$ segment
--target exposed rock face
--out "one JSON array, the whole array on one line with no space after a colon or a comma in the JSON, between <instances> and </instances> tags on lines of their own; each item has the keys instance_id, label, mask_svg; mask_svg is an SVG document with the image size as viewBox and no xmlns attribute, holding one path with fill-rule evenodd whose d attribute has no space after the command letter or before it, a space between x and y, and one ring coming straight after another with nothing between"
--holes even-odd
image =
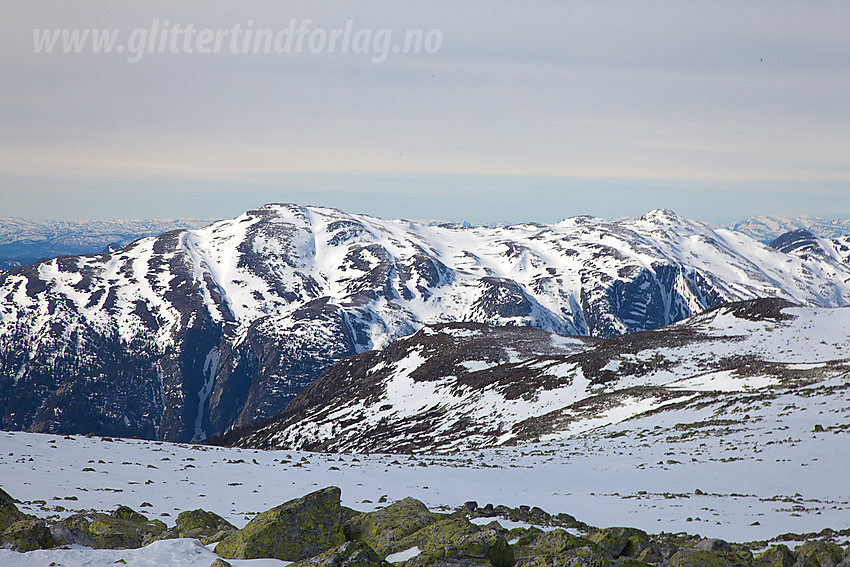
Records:
<instances>
[{"instance_id":1,"label":"exposed rock face","mask_svg":"<svg viewBox=\"0 0 850 567\"><path fill-rule=\"evenodd\" d=\"M346 540L343 531L343 510L340 505L340 488L330 487L288 502L258 515L242 529L226 536L216 547L216 553L227 559L275 558L285 561L297 561L313 557L340 545Z\"/></svg>"},{"instance_id":2,"label":"exposed rock face","mask_svg":"<svg viewBox=\"0 0 850 567\"><path fill-rule=\"evenodd\" d=\"M835 306L850 303L850 251L843 242L818 239L823 254L785 254L741 235L686 220L669 211L653 211L638 219L616 222L587 217L569 219L555 225L528 224L498 227L431 226L348 214L336 210L292 205L269 205L202 229L170 232L100 254L65 256L0 272L0 427L55 433L90 433L179 441L197 440L277 415L301 389L345 356L383 347L430 324L465 321L493 325L531 327L554 333L608 337L660 327L726 302L773 295L803 304Z\"/></svg>"},{"instance_id":3,"label":"exposed rock face","mask_svg":"<svg viewBox=\"0 0 850 567\"><path fill-rule=\"evenodd\" d=\"M810 232L806 230L796 230L781 235L770 243L771 247L784 253L793 255L804 258L825 256L826 252L820 245L817 238Z\"/></svg>"}]
</instances>

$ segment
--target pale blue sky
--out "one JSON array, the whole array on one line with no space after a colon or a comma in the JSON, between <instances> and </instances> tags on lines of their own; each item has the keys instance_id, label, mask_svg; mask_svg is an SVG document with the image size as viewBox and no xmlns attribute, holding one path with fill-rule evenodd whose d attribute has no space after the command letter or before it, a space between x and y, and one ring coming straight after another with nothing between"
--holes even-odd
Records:
<instances>
[{"instance_id":1,"label":"pale blue sky","mask_svg":"<svg viewBox=\"0 0 850 567\"><path fill-rule=\"evenodd\" d=\"M325 205L387 217L552 222L571 215L628 216L663 207L700 220L725 221L761 214L850 215L850 12L847 2L474 2L208 2L123 4L120 14L112 2L28 3L1 1L0 38L0 216L51 218L230 217L265 202L282 201ZM282 30L293 19L310 33L317 29L391 30L395 41L409 28L438 31L443 42L434 53L392 54L377 62L376 53L150 53L129 64L128 53L33 53L33 28L116 28L121 40L150 31L154 20L198 28L229 29L236 26Z\"/></svg>"}]
</instances>

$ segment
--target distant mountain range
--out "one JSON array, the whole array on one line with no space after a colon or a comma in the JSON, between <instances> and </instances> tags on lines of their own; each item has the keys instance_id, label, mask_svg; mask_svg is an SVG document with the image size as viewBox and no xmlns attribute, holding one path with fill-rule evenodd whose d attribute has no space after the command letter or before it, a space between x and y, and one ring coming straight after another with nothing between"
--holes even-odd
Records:
<instances>
[{"instance_id":1,"label":"distant mountain range","mask_svg":"<svg viewBox=\"0 0 850 567\"><path fill-rule=\"evenodd\" d=\"M0 269L29 264L43 258L50 258L62 255L73 255L100 252L110 246L120 248L141 237L154 236L173 230L204 227L213 220L187 219L127 220L105 221L57 221L53 220L35 221L7 217L0 219Z\"/></svg>"},{"instance_id":2,"label":"distant mountain range","mask_svg":"<svg viewBox=\"0 0 850 567\"><path fill-rule=\"evenodd\" d=\"M278 415L305 386L348 356L381 349L392 355L395 341L430 326L455 323L532 328L549 333L606 338L666 326L718 305L762 297L779 298L806 306L836 307L850 304L850 236L827 238L798 234L775 249L739 232L709 227L660 209L636 219L612 222L592 217L576 217L551 225L533 223L494 227L390 221L324 208L289 205L269 205L199 229L177 230L136 241L122 249L81 256L64 256L0 272L0 428L66 433L92 433L182 441L199 440ZM563 343L552 354L568 356ZM525 341L519 334L504 341Z\"/></svg>"},{"instance_id":3,"label":"distant mountain range","mask_svg":"<svg viewBox=\"0 0 850 567\"><path fill-rule=\"evenodd\" d=\"M826 219L804 216L791 216L769 215L752 217L743 221L721 225L724 228L741 232L764 243L769 243L784 234L793 231L804 230L820 238L838 238L850 234L850 219Z\"/></svg>"},{"instance_id":4,"label":"distant mountain range","mask_svg":"<svg viewBox=\"0 0 850 567\"><path fill-rule=\"evenodd\" d=\"M173 230L202 228L212 223L214 219L176 219L85 221L57 221L53 220L35 221L7 217L0 219L0 269L30 264L42 258L50 258L62 255L76 255L103 252L108 246L118 249L139 238L158 235ZM738 231L764 243L768 244L783 234L798 230L805 230L820 238L837 238L850 233L850 219L833 220L804 216L793 217L772 215L752 217L743 221L710 226ZM472 223L465 222L454 225L466 228L473 228ZM430 221L429 226L438 226L446 223Z\"/></svg>"}]
</instances>

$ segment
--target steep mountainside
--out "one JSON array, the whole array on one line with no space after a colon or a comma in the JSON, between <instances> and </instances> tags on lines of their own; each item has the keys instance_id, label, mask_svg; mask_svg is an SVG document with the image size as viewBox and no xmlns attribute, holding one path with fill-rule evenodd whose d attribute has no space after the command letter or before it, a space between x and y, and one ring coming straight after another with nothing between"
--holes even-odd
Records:
<instances>
[{"instance_id":1,"label":"steep mountainside","mask_svg":"<svg viewBox=\"0 0 850 567\"><path fill-rule=\"evenodd\" d=\"M760 299L721 306L666 328L597 341L531 336L531 331L458 324L431 326L382 350L347 358L302 391L281 416L241 436L235 433L222 441L243 447L372 452L449 451L563 438L645 415L669 412L673 423L691 423L696 412L728 427L745 427L750 417L727 411L738 404L767 404L778 395L817 397L827 408L833 400L840 407L846 403L841 396L850 384L850 308L830 309L802 308L778 299Z\"/></svg>"},{"instance_id":2,"label":"steep mountainside","mask_svg":"<svg viewBox=\"0 0 850 567\"><path fill-rule=\"evenodd\" d=\"M180 229L199 228L210 224L213 220L183 219L126 220L102 221L57 221L53 220L35 221L9 217L0 219L0 269L24 265L34 262L41 258L47 258L62 255L82 254L103 251L108 246L122 247L139 238L158 235L168 231Z\"/></svg>"},{"instance_id":3,"label":"steep mountainside","mask_svg":"<svg viewBox=\"0 0 850 567\"><path fill-rule=\"evenodd\" d=\"M77 432L178 440L199 439L276 415L298 391L343 357L382 347L429 324L461 322L530 327L561 334L607 337L664 326L709 307L737 300L773 295L807 305L837 306L850 303L850 262L841 242L819 239L823 254L788 255L735 232L711 229L666 211L652 211L640 219L610 223L592 217L576 217L554 225L529 224L495 228L448 225L431 226L343 213L337 210L289 205L269 205L199 230L175 231L137 241L118 252L51 259L0 273L0 427L55 432Z\"/></svg>"}]
</instances>

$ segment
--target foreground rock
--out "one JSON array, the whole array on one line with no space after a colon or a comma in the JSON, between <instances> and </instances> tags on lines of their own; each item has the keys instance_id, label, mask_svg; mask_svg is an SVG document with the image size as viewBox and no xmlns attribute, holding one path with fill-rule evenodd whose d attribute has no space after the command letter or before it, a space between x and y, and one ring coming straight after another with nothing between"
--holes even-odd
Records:
<instances>
[{"instance_id":1,"label":"foreground rock","mask_svg":"<svg viewBox=\"0 0 850 567\"><path fill-rule=\"evenodd\" d=\"M200 509L181 512L178 516L175 527L168 530L162 534L161 539L180 538L187 538L198 539L205 545L218 542L237 530L237 528L217 514Z\"/></svg>"},{"instance_id":2,"label":"foreground rock","mask_svg":"<svg viewBox=\"0 0 850 567\"><path fill-rule=\"evenodd\" d=\"M78 544L99 549L123 549L140 547L160 538L167 526L160 520L151 520L126 506L120 506L110 514L95 512L74 514L52 526L51 531L58 542L65 544Z\"/></svg>"},{"instance_id":3,"label":"foreground rock","mask_svg":"<svg viewBox=\"0 0 850 567\"><path fill-rule=\"evenodd\" d=\"M218 541L215 551L221 556L211 567L229 567L228 559L271 558L294 562L294 567L640 567L651 566L700 567L850 567L850 529L803 535L785 534L774 541L806 541L794 550L780 543L769 548L767 542L740 544L685 534L650 534L631 527L593 528L566 514L552 515L538 508L479 505L472 501L450 514L433 513L420 501L408 497L372 512L360 513L342 506L340 488L328 487L259 514L240 531L217 514L201 510L183 511L172 529L123 505L111 513L81 512L53 523L21 513L11 496L0 490L0 546L23 552L71 544L113 549L138 547L159 539L182 537L198 539L206 545ZM530 525L507 530L498 521L502 519Z\"/></svg>"},{"instance_id":4,"label":"foreground rock","mask_svg":"<svg viewBox=\"0 0 850 567\"><path fill-rule=\"evenodd\" d=\"M25 514L19 511L13 498L0 487L0 533L6 530L9 526L25 517Z\"/></svg>"},{"instance_id":5,"label":"foreground rock","mask_svg":"<svg viewBox=\"0 0 850 567\"><path fill-rule=\"evenodd\" d=\"M236 559L273 558L286 561L297 561L315 556L345 542L343 531L344 511L340 504L341 490L336 487L330 487L286 503L260 514L242 529L227 536L216 546L216 553L225 558Z\"/></svg>"}]
</instances>

